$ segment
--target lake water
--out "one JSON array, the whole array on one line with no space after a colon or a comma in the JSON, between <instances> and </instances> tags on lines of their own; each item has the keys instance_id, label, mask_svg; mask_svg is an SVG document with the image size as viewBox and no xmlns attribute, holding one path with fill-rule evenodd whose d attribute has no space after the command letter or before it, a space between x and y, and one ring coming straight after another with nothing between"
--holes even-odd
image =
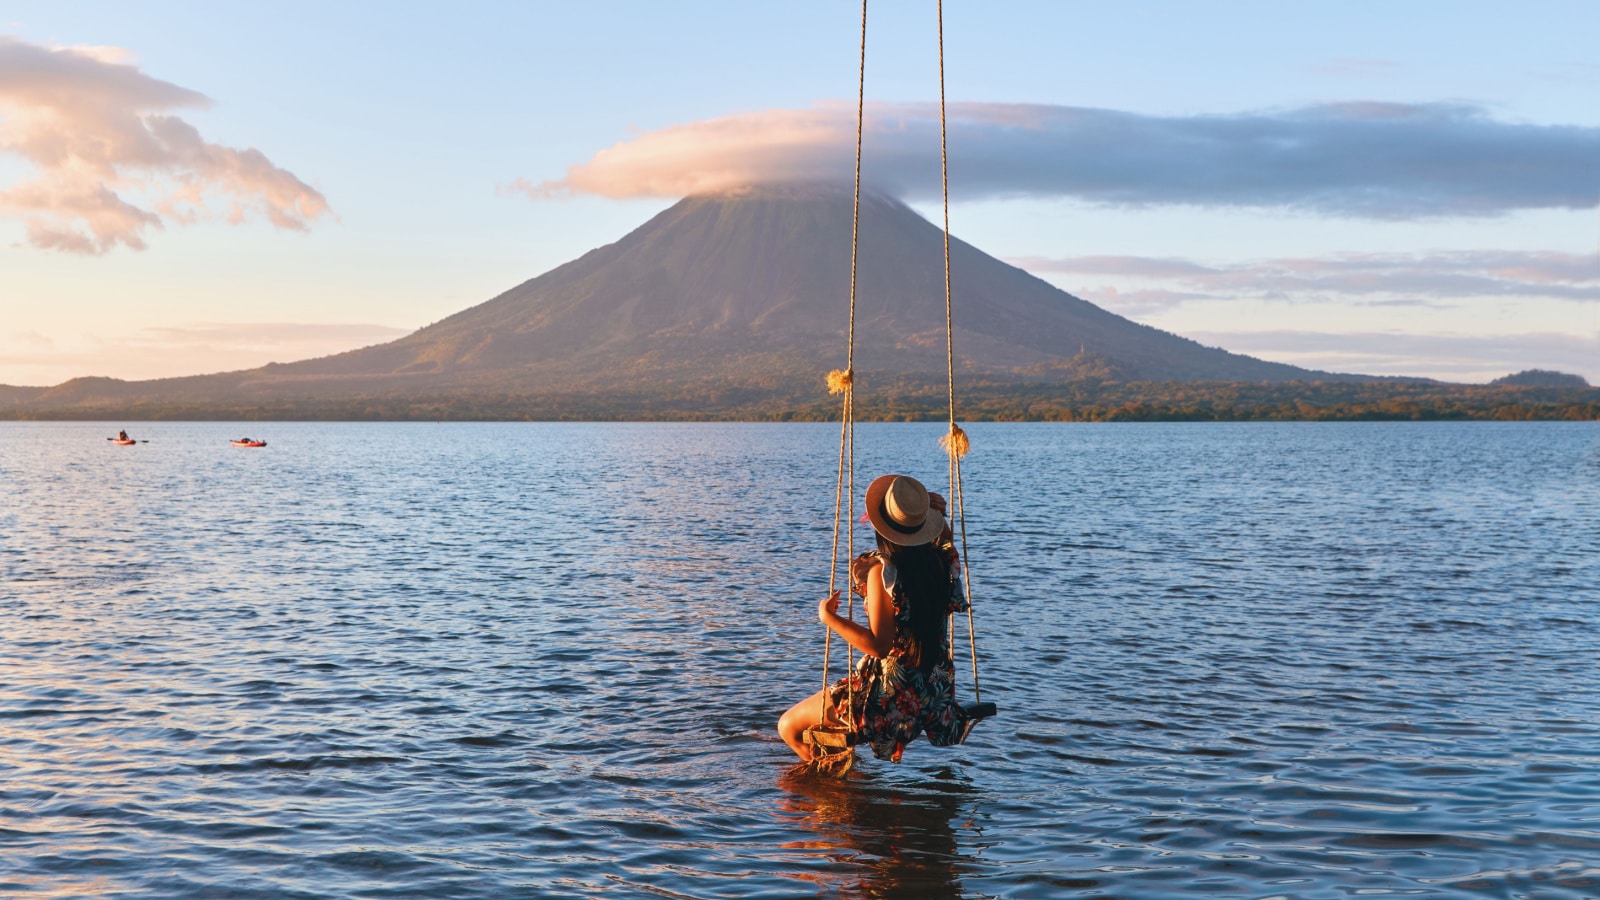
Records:
<instances>
[{"instance_id":1,"label":"lake water","mask_svg":"<svg viewBox=\"0 0 1600 900\"><path fill-rule=\"evenodd\" d=\"M794 776L774 719L822 681L822 633L814 610L827 585L838 430L829 425L128 423L137 447L105 442L121 424L0 422L0 894L54 897L1345 897L1353 895L1574 898L1600 894L1600 423L972 425L966 496L982 693L1001 710L958 749L912 744L899 767L866 758L847 782ZM861 426L859 487L880 471L908 471L944 491L938 425ZM265 450L229 447L240 432L268 439Z\"/></svg>"}]
</instances>

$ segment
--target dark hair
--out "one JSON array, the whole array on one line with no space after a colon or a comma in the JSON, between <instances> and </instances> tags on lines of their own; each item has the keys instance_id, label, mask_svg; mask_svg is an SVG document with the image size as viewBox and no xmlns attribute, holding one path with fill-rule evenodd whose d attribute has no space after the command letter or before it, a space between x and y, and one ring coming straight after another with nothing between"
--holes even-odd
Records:
<instances>
[{"instance_id":1,"label":"dark hair","mask_svg":"<svg viewBox=\"0 0 1600 900\"><path fill-rule=\"evenodd\" d=\"M896 568L896 580L902 600L909 606L910 629L916 643L916 658L907 660L926 672L949 656L946 637L950 598L953 587L948 561L933 543L910 546L896 545L878 534L877 541L879 551Z\"/></svg>"}]
</instances>

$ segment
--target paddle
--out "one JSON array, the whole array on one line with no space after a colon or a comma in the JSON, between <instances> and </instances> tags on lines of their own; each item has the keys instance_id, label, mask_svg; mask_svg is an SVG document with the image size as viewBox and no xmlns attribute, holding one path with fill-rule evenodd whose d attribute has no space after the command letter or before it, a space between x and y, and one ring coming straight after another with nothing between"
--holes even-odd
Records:
<instances>
[{"instance_id":1,"label":"paddle","mask_svg":"<svg viewBox=\"0 0 1600 900\"><path fill-rule=\"evenodd\" d=\"M136 441L136 443L149 443L150 441L146 439L141 439ZM105 440L110 441L114 441L119 439L110 437L106 437Z\"/></svg>"}]
</instances>

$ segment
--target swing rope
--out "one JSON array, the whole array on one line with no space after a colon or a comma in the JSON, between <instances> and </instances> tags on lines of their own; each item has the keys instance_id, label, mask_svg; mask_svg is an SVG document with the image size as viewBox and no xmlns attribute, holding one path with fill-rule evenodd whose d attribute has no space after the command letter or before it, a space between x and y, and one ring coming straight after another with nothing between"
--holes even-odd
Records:
<instances>
[{"instance_id":1,"label":"swing rope","mask_svg":"<svg viewBox=\"0 0 1600 900\"><path fill-rule=\"evenodd\" d=\"M949 212L949 178L942 0L937 0L941 171L943 211L943 241L945 288L945 311L947 342L948 434L939 441L948 454L948 470L951 498L955 505L963 569L963 582L968 616L969 655L972 665L974 700L981 701L973 613L970 568L967 546L960 462L970 448L970 440L956 421L956 408L953 341L953 289L952 285ZM954 637L954 624L952 620L950 630L952 646Z\"/></svg>"},{"instance_id":2,"label":"swing rope","mask_svg":"<svg viewBox=\"0 0 1600 900\"><path fill-rule=\"evenodd\" d=\"M845 528L846 580L851 584L848 617L854 619L854 580L850 565L855 559L853 525L855 521L854 352L858 277L864 118L864 90L867 30L867 0L862 0L859 65L846 369L829 372L826 383L830 394L842 394L841 428L829 586L830 596L838 585L841 522L851 523ZM953 336L953 301L949 216L949 178L942 0L937 0L940 109L940 143L943 219L948 415L948 432L938 441L947 453L951 499L955 506L956 532L959 536L963 587L966 601L970 659L972 665L974 700L981 702L966 532L961 460L970 449L970 439L956 421ZM819 724L807 730L806 737L818 752L812 764L842 775L854 762L854 722L844 722L842 730L826 725L831 651L831 629L824 628L823 690L819 699ZM847 678L848 708L854 716L854 678ZM847 676L854 671L853 648L847 643ZM955 626L952 618L948 642L954 646ZM993 715L993 703L986 712L977 713L978 718Z\"/></svg>"},{"instance_id":3,"label":"swing rope","mask_svg":"<svg viewBox=\"0 0 1600 900\"><path fill-rule=\"evenodd\" d=\"M848 561L854 559L855 492L853 480L855 467L854 438L854 376L853 359L855 332L859 252L861 177L864 112L864 88L867 36L867 0L862 0L860 38L850 277L846 369L829 372L827 383L830 394L842 394L841 429L833 540L830 566L829 595L837 589L841 516L853 526L845 528L846 558L846 580L850 585L846 617L854 619L854 587ZM830 682L831 629L825 627L823 690L819 700L819 724L827 721L827 692ZM846 641L847 675L854 670L853 648ZM847 680L849 710L854 711L854 678Z\"/></svg>"}]
</instances>

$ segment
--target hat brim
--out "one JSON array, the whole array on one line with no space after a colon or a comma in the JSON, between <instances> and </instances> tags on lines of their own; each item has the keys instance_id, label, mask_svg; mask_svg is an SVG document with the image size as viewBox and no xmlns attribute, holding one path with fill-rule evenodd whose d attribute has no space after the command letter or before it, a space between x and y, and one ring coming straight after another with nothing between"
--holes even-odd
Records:
<instances>
[{"instance_id":1,"label":"hat brim","mask_svg":"<svg viewBox=\"0 0 1600 900\"><path fill-rule=\"evenodd\" d=\"M886 517L884 499L893 481L902 475L891 474L878 477L868 487L865 498L866 514L876 533L891 543L901 546L915 546L933 542L945 529L945 518L936 510L930 507L927 512L922 526L914 532L904 532L895 527Z\"/></svg>"}]
</instances>

